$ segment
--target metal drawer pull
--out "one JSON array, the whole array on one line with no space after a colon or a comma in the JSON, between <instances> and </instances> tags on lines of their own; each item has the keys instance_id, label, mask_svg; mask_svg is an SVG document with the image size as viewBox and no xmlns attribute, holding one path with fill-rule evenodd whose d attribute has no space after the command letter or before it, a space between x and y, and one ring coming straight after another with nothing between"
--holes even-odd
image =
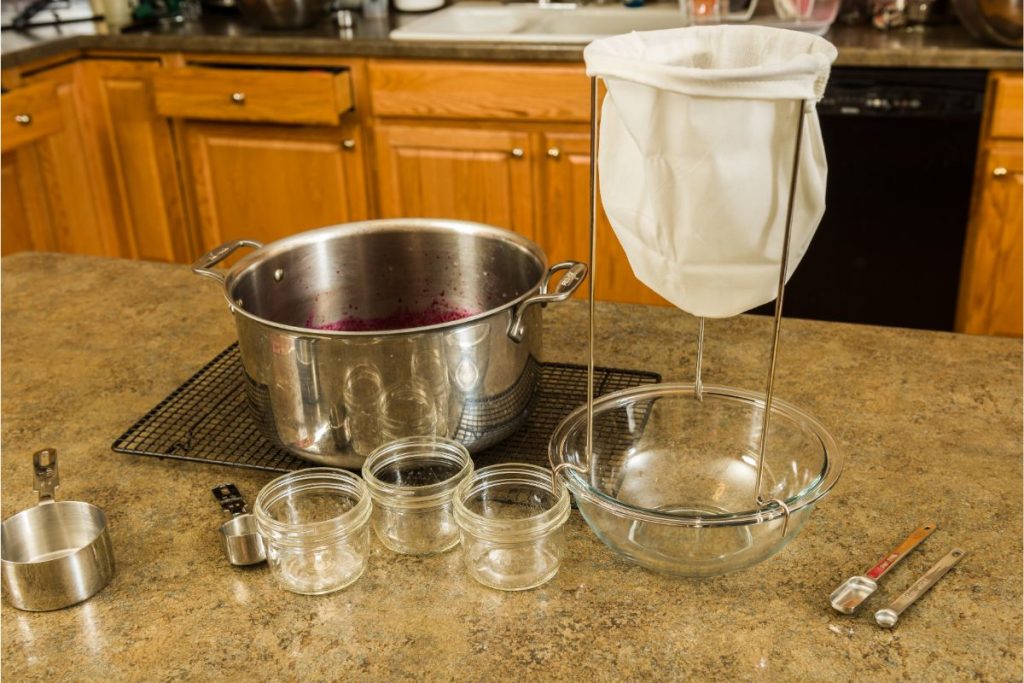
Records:
<instances>
[{"instance_id":1,"label":"metal drawer pull","mask_svg":"<svg viewBox=\"0 0 1024 683\"><path fill-rule=\"evenodd\" d=\"M1004 167L996 167L993 171L993 175L996 177L1003 177L1007 175L1009 171Z\"/></svg>"},{"instance_id":2,"label":"metal drawer pull","mask_svg":"<svg viewBox=\"0 0 1024 683\"><path fill-rule=\"evenodd\" d=\"M511 156L515 158L523 158L525 154L524 149L516 147L511 150Z\"/></svg>"},{"instance_id":3,"label":"metal drawer pull","mask_svg":"<svg viewBox=\"0 0 1024 683\"><path fill-rule=\"evenodd\" d=\"M342 142L342 147L347 150L351 150L355 149L356 145L356 141L353 139L344 139Z\"/></svg>"},{"instance_id":4,"label":"metal drawer pull","mask_svg":"<svg viewBox=\"0 0 1024 683\"><path fill-rule=\"evenodd\" d=\"M551 158L556 159L560 158L561 153L559 148L554 147L547 150L547 155Z\"/></svg>"},{"instance_id":5,"label":"metal drawer pull","mask_svg":"<svg viewBox=\"0 0 1024 683\"><path fill-rule=\"evenodd\" d=\"M235 92L231 94L230 98L232 102L239 105L244 104L246 100L246 95L242 92Z\"/></svg>"},{"instance_id":6,"label":"metal drawer pull","mask_svg":"<svg viewBox=\"0 0 1024 683\"><path fill-rule=\"evenodd\" d=\"M32 121L31 115L27 114L17 114L14 118L17 123L23 125L30 125Z\"/></svg>"}]
</instances>

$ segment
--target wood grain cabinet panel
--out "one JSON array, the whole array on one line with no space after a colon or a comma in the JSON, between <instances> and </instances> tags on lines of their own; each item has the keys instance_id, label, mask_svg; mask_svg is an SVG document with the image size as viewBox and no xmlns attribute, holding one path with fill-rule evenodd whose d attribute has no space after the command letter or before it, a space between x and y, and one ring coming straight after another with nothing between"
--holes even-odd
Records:
<instances>
[{"instance_id":1,"label":"wood grain cabinet panel","mask_svg":"<svg viewBox=\"0 0 1024 683\"><path fill-rule=\"evenodd\" d=\"M571 259L589 262L590 172L590 146L589 129L576 132L542 133L540 137L538 180L542 198L537 211L538 240L552 262ZM637 280L603 210L598 202L597 244L595 282L597 297L602 300L639 303L664 304L665 300ZM588 288L584 287L576 292L577 298L586 298Z\"/></svg>"},{"instance_id":2,"label":"wood grain cabinet panel","mask_svg":"<svg viewBox=\"0 0 1024 683\"><path fill-rule=\"evenodd\" d=\"M963 263L955 329L960 332L1011 336L1024 336L1024 217L1021 212L1024 201L1024 179L1022 175L1022 120L1024 116L1024 90L1020 73L998 72L989 75L987 106L984 116Z\"/></svg>"},{"instance_id":3,"label":"wood grain cabinet panel","mask_svg":"<svg viewBox=\"0 0 1024 683\"><path fill-rule=\"evenodd\" d=\"M418 60L375 60L370 63L369 73L374 115L393 117L425 117L447 119L581 121L589 121L589 80L582 65L507 64Z\"/></svg>"},{"instance_id":4,"label":"wood grain cabinet panel","mask_svg":"<svg viewBox=\"0 0 1024 683\"><path fill-rule=\"evenodd\" d=\"M173 138L168 121L158 115L153 105L152 78L160 72L161 64L154 60L87 60L82 62L82 78L91 109L95 112L94 133L97 142L96 153L111 196L112 227L122 238L127 257L170 262L186 262L191 260L192 250L189 243L178 177Z\"/></svg>"},{"instance_id":5,"label":"wood grain cabinet panel","mask_svg":"<svg viewBox=\"0 0 1024 683\"><path fill-rule=\"evenodd\" d=\"M991 86L994 92L992 99L990 133L991 138L1020 139L1024 134L1024 118L1020 104L1024 95L1024 77L1020 74L998 73L991 80Z\"/></svg>"},{"instance_id":6,"label":"wood grain cabinet panel","mask_svg":"<svg viewBox=\"0 0 1024 683\"><path fill-rule=\"evenodd\" d=\"M976 195L971 226L965 251L965 263L961 289L957 330L965 332L1020 337L1024 331L1024 255L1022 199L1024 195L1024 162L1020 143L999 143L991 145L982 155L980 188Z\"/></svg>"},{"instance_id":7,"label":"wood grain cabinet panel","mask_svg":"<svg viewBox=\"0 0 1024 683\"><path fill-rule=\"evenodd\" d=\"M2 233L0 237L0 255L4 256L23 251L45 251L51 249L49 209L39 189L42 185L35 148L23 147L4 152L2 160L2 177L0 181L0 201Z\"/></svg>"},{"instance_id":8,"label":"wood grain cabinet panel","mask_svg":"<svg viewBox=\"0 0 1024 683\"><path fill-rule=\"evenodd\" d=\"M155 77L155 98L157 110L166 117L216 120L336 125L340 115L353 108L353 95L349 71L345 70L335 72L319 69L307 70L183 67L168 70Z\"/></svg>"},{"instance_id":9,"label":"wood grain cabinet panel","mask_svg":"<svg viewBox=\"0 0 1024 683\"><path fill-rule=\"evenodd\" d=\"M378 123L375 133L380 211L384 217L410 217L451 218L481 222L512 230L534 238L532 215L534 204L531 176L530 139L528 134L520 131L484 128L450 128L426 125L397 125Z\"/></svg>"},{"instance_id":10,"label":"wood grain cabinet panel","mask_svg":"<svg viewBox=\"0 0 1024 683\"><path fill-rule=\"evenodd\" d=\"M342 222L363 220L369 217L361 133L359 127L351 124L333 128L300 128L288 126L232 124L188 121L182 126L188 185L199 234L201 252L227 242L243 238L267 242L306 230Z\"/></svg>"},{"instance_id":11,"label":"wood grain cabinet panel","mask_svg":"<svg viewBox=\"0 0 1024 683\"><path fill-rule=\"evenodd\" d=\"M3 120L0 129L3 138L0 210L0 256L30 250L47 250L52 248L50 214L40 170L38 142L62 129L64 125L54 83L40 83L14 89L2 96Z\"/></svg>"},{"instance_id":12,"label":"wood grain cabinet panel","mask_svg":"<svg viewBox=\"0 0 1024 683\"><path fill-rule=\"evenodd\" d=\"M54 88L64 127L34 143L39 171L39 192L47 204L50 218L48 248L61 252L118 257L126 255L121 237L112 226L111 205L106 178L96 152L96 112L90 107L78 77L79 63L71 63L32 74L25 79L27 84L46 84Z\"/></svg>"},{"instance_id":13,"label":"wood grain cabinet panel","mask_svg":"<svg viewBox=\"0 0 1024 683\"><path fill-rule=\"evenodd\" d=\"M62 112L56 96L54 83L38 83L7 92L2 97L2 120L0 124L1 150L7 152L59 131L63 126Z\"/></svg>"}]
</instances>

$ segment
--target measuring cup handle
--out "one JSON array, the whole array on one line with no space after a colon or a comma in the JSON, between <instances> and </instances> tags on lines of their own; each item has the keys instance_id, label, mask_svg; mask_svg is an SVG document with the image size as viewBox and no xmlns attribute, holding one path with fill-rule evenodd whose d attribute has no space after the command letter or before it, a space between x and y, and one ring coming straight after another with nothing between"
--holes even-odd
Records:
<instances>
[{"instance_id":1,"label":"measuring cup handle","mask_svg":"<svg viewBox=\"0 0 1024 683\"><path fill-rule=\"evenodd\" d=\"M55 490L59 487L59 477L57 461L57 451L53 448L46 448L33 453L33 463L34 477L33 490L38 493L38 500L40 504L53 502Z\"/></svg>"},{"instance_id":2,"label":"measuring cup handle","mask_svg":"<svg viewBox=\"0 0 1024 683\"><path fill-rule=\"evenodd\" d=\"M247 507L242 497L235 484L231 483L222 483L212 488L213 495L224 511L229 513L234 517L247 513Z\"/></svg>"}]
</instances>

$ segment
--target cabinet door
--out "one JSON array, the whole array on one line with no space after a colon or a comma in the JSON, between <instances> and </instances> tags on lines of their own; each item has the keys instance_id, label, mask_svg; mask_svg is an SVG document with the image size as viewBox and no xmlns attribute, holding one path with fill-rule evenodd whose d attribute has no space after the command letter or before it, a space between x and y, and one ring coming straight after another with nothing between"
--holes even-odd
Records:
<instances>
[{"instance_id":1,"label":"cabinet door","mask_svg":"<svg viewBox=\"0 0 1024 683\"><path fill-rule=\"evenodd\" d=\"M364 161L359 128L353 125L326 128L277 125L201 122L189 121L183 125L189 191L199 231L201 249L205 251L226 242L244 238L267 242L306 230L338 223L366 219L368 214Z\"/></svg>"},{"instance_id":2,"label":"cabinet door","mask_svg":"<svg viewBox=\"0 0 1024 683\"><path fill-rule=\"evenodd\" d=\"M162 68L156 60L87 60L81 63L84 91L94 116L91 122L95 134L97 159L110 186L112 229L122 236L128 257L171 262L188 262L192 255L186 231L170 126L166 119L157 115L153 103L151 80Z\"/></svg>"},{"instance_id":3,"label":"cabinet door","mask_svg":"<svg viewBox=\"0 0 1024 683\"><path fill-rule=\"evenodd\" d=\"M590 173L590 148L589 131L542 134L538 180L542 200L537 205L538 240L552 262L568 259L589 261ZM637 303L666 304L665 300L637 280L599 202L595 285L597 297L602 300ZM584 287L577 291L576 297L585 298L587 294Z\"/></svg>"},{"instance_id":4,"label":"cabinet door","mask_svg":"<svg viewBox=\"0 0 1024 683\"><path fill-rule=\"evenodd\" d=\"M512 230L533 238L531 170L530 165L529 134L520 131L478 128L380 124L376 128L376 149L378 165L379 205L384 217L409 217L450 218L475 221Z\"/></svg>"},{"instance_id":5,"label":"cabinet door","mask_svg":"<svg viewBox=\"0 0 1024 683\"><path fill-rule=\"evenodd\" d=\"M42 183L35 149L30 145L3 153L0 203L2 234L0 238L0 255L4 256L22 251L42 251L51 249L49 212L44 196L39 189Z\"/></svg>"},{"instance_id":6,"label":"cabinet door","mask_svg":"<svg viewBox=\"0 0 1024 683\"><path fill-rule=\"evenodd\" d=\"M62 129L33 143L37 153L40 186L36 189L47 201L50 218L50 248L61 252L110 256L128 256L120 234L112 227L113 219L106 175L99 163L91 125L94 119L77 78L77 64L68 64L27 76L25 81L30 84L44 82L53 84L64 123Z\"/></svg>"},{"instance_id":7,"label":"cabinet door","mask_svg":"<svg viewBox=\"0 0 1024 683\"><path fill-rule=\"evenodd\" d=\"M1014 336L1021 336L1024 331L1022 290L1024 286L1024 264L1021 257L1024 252L1022 202L1024 198L1024 174L1020 142L994 142L984 151L979 180L980 188L976 194L966 248L956 330L962 332Z\"/></svg>"},{"instance_id":8,"label":"cabinet door","mask_svg":"<svg viewBox=\"0 0 1024 683\"><path fill-rule=\"evenodd\" d=\"M30 250L42 251L52 249L50 216L39 166L38 143L64 128L54 86L45 82L13 89L3 95L3 121L1 129L3 134L2 177L0 181L2 218L0 216L0 256Z\"/></svg>"}]
</instances>

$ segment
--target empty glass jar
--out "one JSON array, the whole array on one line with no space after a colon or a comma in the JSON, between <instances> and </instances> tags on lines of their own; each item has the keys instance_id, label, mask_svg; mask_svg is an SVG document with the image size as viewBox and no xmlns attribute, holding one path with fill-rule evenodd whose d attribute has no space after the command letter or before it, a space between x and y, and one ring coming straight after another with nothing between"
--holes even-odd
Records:
<instances>
[{"instance_id":1,"label":"empty glass jar","mask_svg":"<svg viewBox=\"0 0 1024 683\"><path fill-rule=\"evenodd\" d=\"M363 476L374 502L372 525L377 536L386 547L402 554L421 555L438 553L451 549L459 542L459 531L452 514L452 499L456 486L472 474L473 467L469 452L462 444L448 439L427 436L405 438L382 446L369 455L363 466Z\"/></svg>"},{"instance_id":2,"label":"empty glass jar","mask_svg":"<svg viewBox=\"0 0 1024 683\"><path fill-rule=\"evenodd\" d=\"M554 488L551 471L534 465L512 463L488 466L477 471L456 489L453 505L454 516L460 528L464 563L474 579L487 586L503 590L523 590L539 586L552 578L559 569L564 547L564 524L570 513L569 493L560 481Z\"/></svg>"},{"instance_id":3,"label":"empty glass jar","mask_svg":"<svg viewBox=\"0 0 1024 683\"><path fill-rule=\"evenodd\" d=\"M381 435L385 442L413 436L445 435L446 426L438 422L438 408L433 393L426 383L420 380L410 380L386 388L379 401Z\"/></svg>"},{"instance_id":4,"label":"empty glass jar","mask_svg":"<svg viewBox=\"0 0 1024 683\"><path fill-rule=\"evenodd\" d=\"M355 474L332 468L311 468L286 474L273 480L262 489L255 500L254 511L259 531L264 540L268 565L281 586L293 592L305 594L324 594L344 588L356 580L364 571L369 551L369 527L372 505L367 485Z\"/></svg>"}]
</instances>

